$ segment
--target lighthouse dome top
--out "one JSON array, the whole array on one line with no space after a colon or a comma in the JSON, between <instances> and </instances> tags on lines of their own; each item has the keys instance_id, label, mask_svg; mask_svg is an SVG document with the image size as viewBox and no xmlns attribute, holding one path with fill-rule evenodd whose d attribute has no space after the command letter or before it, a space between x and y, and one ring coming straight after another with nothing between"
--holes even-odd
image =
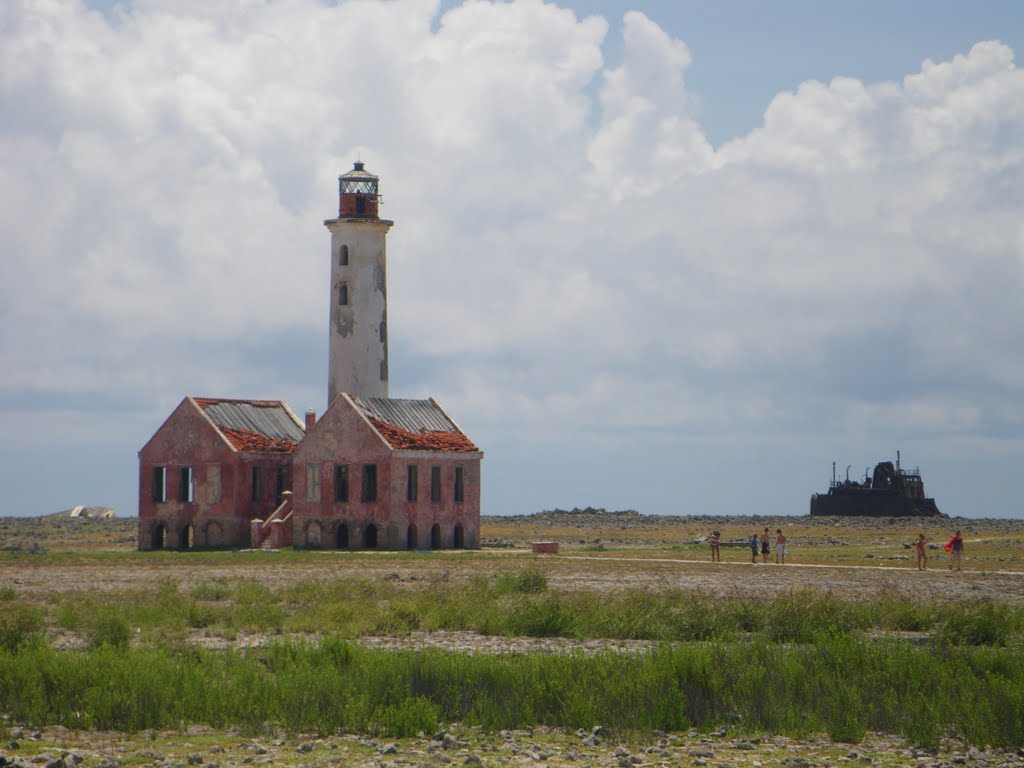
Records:
<instances>
[{"instance_id":1,"label":"lighthouse dome top","mask_svg":"<svg viewBox=\"0 0 1024 768\"><path fill-rule=\"evenodd\" d=\"M367 171L361 161L356 161L353 169L339 177L339 218L356 218L366 220L378 220L378 207L383 200L379 192L379 177Z\"/></svg>"},{"instance_id":2,"label":"lighthouse dome top","mask_svg":"<svg viewBox=\"0 0 1024 768\"><path fill-rule=\"evenodd\" d=\"M377 194L379 177L365 170L364 162L356 161L353 169L339 177L342 193L353 194Z\"/></svg>"}]
</instances>

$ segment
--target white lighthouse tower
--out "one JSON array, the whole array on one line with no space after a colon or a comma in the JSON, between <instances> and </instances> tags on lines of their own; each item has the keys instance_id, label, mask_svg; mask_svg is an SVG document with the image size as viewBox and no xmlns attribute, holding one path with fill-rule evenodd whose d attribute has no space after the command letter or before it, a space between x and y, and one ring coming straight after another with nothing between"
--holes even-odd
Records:
<instances>
[{"instance_id":1,"label":"white lighthouse tower","mask_svg":"<svg viewBox=\"0 0 1024 768\"><path fill-rule=\"evenodd\" d=\"M328 392L328 406L343 392L363 397L388 397L388 362L386 284L386 234L394 222L378 218L380 199L378 177L366 171L362 162L356 162L353 169L339 178L339 216L324 222L331 233L331 281Z\"/></svg>"}]
</instances>

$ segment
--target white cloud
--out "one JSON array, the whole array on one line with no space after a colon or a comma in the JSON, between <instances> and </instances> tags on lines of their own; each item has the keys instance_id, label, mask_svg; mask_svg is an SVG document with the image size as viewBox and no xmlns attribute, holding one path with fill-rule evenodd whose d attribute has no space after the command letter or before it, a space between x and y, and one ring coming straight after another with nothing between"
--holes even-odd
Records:
<instances>
[{"instance_id":1,"label":"white cloud","mask_svg":"<svg viewBox=\"0 0 1024 768\"><path fill-rule=\"evenodd\" d=\"M327 362L276 364L296 337L325 356L327 237L321 222L336 210L336 178L358 154L382 180L384 215L397 221L388 243L391 347L410 356L391 360L400 395L436 394L467 429L484 424L489 434L644 432L788 439L816 432L889 430L980 437L1024 430L1024 304L1024 78L1006 45L984 41L951 62L927 63L900 82L810 81L773 99L759 128L718 148L707 142L686 87L690 51L638 11L625 14L623 61L608 68L601 52L609 24L537 1L464 3L436 19L438 2L141 2L105 17L76 3L15 0L0 10L0 228L4 278L0 283L0 399L9 413L35 408L41 396L143 401L156 413L186 394L308 396L327 387L307 375Z\"/></svg>"}]
</instances>

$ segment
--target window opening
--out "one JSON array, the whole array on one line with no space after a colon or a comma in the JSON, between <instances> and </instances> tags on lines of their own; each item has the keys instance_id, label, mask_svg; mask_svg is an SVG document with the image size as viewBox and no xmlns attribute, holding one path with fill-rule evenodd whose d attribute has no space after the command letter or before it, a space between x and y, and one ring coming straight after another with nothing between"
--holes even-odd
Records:
<instances>
[{"instance_id":1,"label":"window opening","mask_svg":"<svg viewBox=\"0 0 1024 768\"><path fill-rule=\"evenodd\" d=\"M336 465L334 473L334 497L336 502L347 502L349 498L349 488L348 465Z\"/></svg>"},{"instance_id":2,"label":"window opening","mask_svg":"<svg viewBox=\"0 0 1024 768\"><path fill-rule=\"evenodd\" d=\"M367 502L375 502L377 499L377 466L373 464L363 466L362 489L362 501Z\"/></svg>"},{"instance_id":3,"label":"window opening","mask_svg":"<svg viewBox=\"0 0 1024 768\"><path fill-rule=\"evenodd\" d=\"M340 249L339 260L339 266L345 266L349 265L349 249L348 245L342 245Z\"/></svg>"},{"instance_id":4,"label":"window opening","mask_svg":"<svg viewBox=\"0 0 1024 768\"><path fill-rule=\"evenodd\" d=\"M441 502L441 470L440 466L433 466L431 469L431 502Z\"/></svg>"},{"instance_id":5,"label":"window opening","mask_svg":"<svg viewBox=\"0 0 1024 768\"><path fill-rule=\"evenodd\" d=\"M349 545L349 537L348 526L343 523L338 527L337 534L337 549L348 549Z\"/></svg>"},{"instance_id":6,"label":"window opening","mask_svg":"<svg viewBox=\"0 0 1024 768\"><path fill-rule=\"evenodd\" d=\"M206 479L205 483L207 490L207 495L209 503L215 503L220 501L222 493L221 468L221 464L210 464L206 466Z\"/></svg>"},{"instance_id":7,"label":"window opening","mask_svg":"<svg viewBox=\"0 0 1024 768\"><path fill-rule=\"evenodd\" d=\"M461 466L455 466L455 476L453 493L455 502L463 502L464 498L464 468Z\"/></svg>"},{"instance_id":8,"label":"window opening","mask_svg":"<svg viewBox=\"0 0 1024 768\"><path fill-rule=\"evenodd\" d=\"M191 466L186 467L181 467L180 471L179 494L179 501L185 503L193 503L193 471Z\"/></svg>"},{"instance_id":9,"label":"window opening","mask_svg":"<svg viewBox=\"0 0 1024 768\"><path fill-rule=\"evenodd\" d=\"M339 297L338 301L339 305L344 306L348 305L349 301L348 288L347 284L343 283L339 288Z\"/></svg>"},{"instance_id":10,"label":"window opening","mask_svg":"<svg viewBox=\"0 0 1024 768\"><path fill-rule=\"evenodd\" d=\"M312 502L319 501L321 496L321 468L319 464L308 464L306 467L306 500Z\"/></svg>"},{"instance_id":11,"label":"window opening","mask_svg":"<svg viewBox=\"0 0 1024 768\"><path fill-rule=\"evenodd\" d=\"M464 548L464 530L462 524L457 524L454 529L453 538L453 548L460 549Z\"/></svg>"},{"instance_id":12,"label":"window opening","mask_svg":"<svg viewBox=\"0 0 1024 768\"><path fill-rule=\"evenodd\" d=\"M375 524L369 524L364 531L364 547L368 549L372 549L377 547L378 532Z\"/></svg>"},{"instance_id":13,"label":"window opening","mask_svg":"<svg viewBox=\"0 0 1024 768\"><path fill-rule=\"evenodd\" d=\"M279 506L282 500L284 491L289 490L290 486L290 480L287 468L283 466L279 466L276 471L275 494L275 504Z\"/></svg>"},{"instance_id":14,"label":"window opening","mask_svg":"<svg viewBox=\"0 0 1024 768\"><path fill-rule=\"evenodd\" d=\"M407 501L414 502L417 500L418 467L415 465L409 465L407 469Z\"/></svg>"},{"instance_id":15,"label":"window opening","mask_svg":"<svg viewBox=\"0 0 1024 768\"><path fill-rule=\"evenodd\" d=\"M441 549L441 530L439 524L435 523L431 529L431 549Z\"/></svg>"},{"instance_id":16,"label":"window opening","mask_svg":"<svg viewBox=\"0 0 1024 768\"><path fill-rule=\"evenodd\" d=\"M163 466L153 467L153 492L152 497L153 501L159 503L167 501L166 486L166 482L167 468Z\"/></svg>"}]
</instances>

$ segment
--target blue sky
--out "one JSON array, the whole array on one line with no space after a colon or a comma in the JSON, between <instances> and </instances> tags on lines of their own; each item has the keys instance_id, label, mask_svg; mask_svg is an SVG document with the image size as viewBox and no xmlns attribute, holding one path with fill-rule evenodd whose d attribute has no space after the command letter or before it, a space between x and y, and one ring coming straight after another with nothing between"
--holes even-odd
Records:
<instances>
[{"instance_id":1,"label":"blue sky","mask_svg":"<svg viewBox=\"0 0 1024 768\"><path fill-rule=\"evenodd\" d=\"M283 398L298 412L326 405L327 231L337 177L359 156L381 179L388 219L392 395L437 398L484 450L484 513L506 514L589 505L664 514L804 514L811 492L827 487L833 459L853 476L900 450L944 511L955 515L1024 516L1014 480L1024 459L1024 236L1024 81L1015 61L1024 46L1024 5L1007 2L562 2L464 3L428 0L326 4L311 0L215 4L193 0L46 4L17 0L0 9L0 92L0 370L0 514L37 515L87 503L135 513L138 450L184 395Z\"/></svg>"}]
</instances>

